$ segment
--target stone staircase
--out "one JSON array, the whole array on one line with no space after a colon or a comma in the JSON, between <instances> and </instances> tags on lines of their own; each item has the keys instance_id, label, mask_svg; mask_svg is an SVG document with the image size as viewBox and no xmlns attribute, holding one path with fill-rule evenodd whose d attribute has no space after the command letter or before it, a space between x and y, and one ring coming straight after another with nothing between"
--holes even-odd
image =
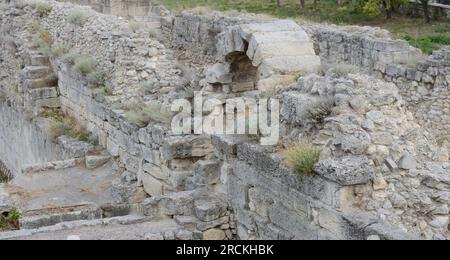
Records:
<instances>
[{"instance_id":1,"label":"stone staircase","mask_svg":"<svg viewBox=\"0 0 450 260\"><path fill-rule=\"evenodd\" d=\"M24 68L21 73L21 82L22 90L25 95L26 107L36 115L40 113L43 108L56 108L60 107L60 103L57 86L57 78L52 69L48 57L35 50L29 50L29 65Z\"/></svg>"}]
</instances>

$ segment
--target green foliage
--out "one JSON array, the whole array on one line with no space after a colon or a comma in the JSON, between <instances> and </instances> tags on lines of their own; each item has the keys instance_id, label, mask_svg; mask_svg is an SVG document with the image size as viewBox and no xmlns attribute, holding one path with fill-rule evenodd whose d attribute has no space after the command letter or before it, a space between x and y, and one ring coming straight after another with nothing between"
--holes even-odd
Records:
<instances>
[{"instance_id":1,"label":"green foliage","mask_svg":"<svg viewBox=\"0 0 450 260\"><path fill-rule=\"evenodd\" d=\"M22 216L22 213L18 210L15 208L14 207L11 211L0 215L0 230L15 230L19 229L19 221Z\"/></svg>"},{"instance_id":2,"label":"green foliage","mask_svg":"<svg viewBox=\"0 0 450 260\"><path fill-rule=\"evenodd\" d=\"M296 170L299 174L310 175L314 173L314 167L320 159L320 154L321 154L320 150L309 144L297 144L292 146L286 151L285 156L285 160L288 165Z\"/></svg>"},{"instance_id":3,"label":"green foliage","mask_svg":"<svg viewBox=\"0 0 450 260\"><path fill-rule=\"evenodd\" d=\"M325 119L331 114L335 103L332 98L326 98L316 102L309 107L306 113L306 117L309 122L316 125L319 124L319 125L324 123Z\"/></svg>"},{"instance_id":4,"label":"green foliage","mask_svg":"<svg viewBox=\"0 0 450 260\"><path fill-rule=\"evenodd\" d=\"M97 88L104 87L106 83L106 71L100 70L96 70L88 74L87 75L87 79L89 83L92 88Z\"/></svg>"},{"instance_id":5,"label":"green foliage","mask_svg":"<svg viewBox=\"0 0 450 260\"><path fill-rule=\"evenodd\" d=\"M74 69L74 70L78 72L82 75L85 76L91 73L95 72L96 66L96 61L93 59L89 57L84 56L80 56L75 60Z\"/></svg>"},{"instance_id":6,"label":"green foliage","mask_svg":"<svg viewBox=\"0 0 450 260\"><path fill-rule=\"evenodd\" d=\"M126 111L125 116L127 120L131 123L140 127L145 127L151 122L162 123L169 124L171 120L172 116L170 112L164 109L159 102L154 101L147 104L134 102L130 102L124 105L124 110Z\"/></svg>"},{"instance_id":7,"label":"green foliage","mask_svg":"<svg viewBox=\"0 0 450 260\"><path fill-rule=\"evenodd\" d=\"M442 148L446 144L447 140L446 136L443 135L439 137L437 141L437 143L438 147Z\"/></svg>"},{"instance_id":8,"label":"green foliage","mask_svg":"<svg viewBox=\"0 0 450 260\"><path fill-rule=\"evenodd\" d=\"M81 56L81 54L79 52L72 50L71 51L63 56L63 61L71 65L74 65L77 59L78 60Z\"/></svg>"},{"instance_id":9,"label":"green foliage","mask_svg":"<svg viewBox=\"0 0 450 260\"><path fill-rule=\"evenodd\" d=\"M53 7L49 4L44 2L39 2L34 5L34 7L40 17L47 17L51 12Z\"/></svg>"},{"instance_id":10,"label":"green foliage","mask_svg":"<svg viewBox=\"0 0 450 260\"><path fill-rule=\"evenodd\" d=\"M337 77L344 77L348 75L349 74L356 73L358 72L358 68L355 66L343 63L336 63L338 64L334 64L329 68L328 73L330 73L336 76Z\"/></svg>"},{"instance_id":11,"label":"green foliage","mask_svg":"<svg viewBox=\"0 0 450 260\"><path fill-rule=\"evenodd\" d=\"M431 54L433 51L438 49L444 45L450 45L450 36L444 35L433 35L417 37L417 38L410 35L406 35L402 38L407 41L413 46L422 50L423 53L427 54Z\"/></svg>"},{"instance_id":12,"label":"green foliage","mask_svg":"<svg viewBox=\"0 0 450 260\"><path fill-rule=\"evenodd\" d=\"M66 52L65 46L59 43L56 43L52 45L51 49L51 53L52 57L59 57L63 56Z\"/></svg>"},{"instance_id":13,"label":"green foliage","mask_svg":"<svg viewBox=\"0 0 450 260\"><path fill-rule=\"evenodd\" d=\"M78 8L74 8L76 9L72 9L67 16L67 21L75 25L82 26L89 18L89 14L87 10L86 9Z\"/></svg>"},{"instance_id":14,"label":"green foliage","mask_svg":"<svg viewBox=\"0 0 450 260\"><path fill-rule=\"evenodd\" d=\"M62 111L57 109L49 109L42 113L42 116L46 118L51 119L50 128L50 132L54 139L64 135L77 140L85 142L90 142L91 144L95 144L95 140L99 138L94 136L83 127L78 124L74 118L66 114L62 113Z\"/></svg>"}]
</instances>

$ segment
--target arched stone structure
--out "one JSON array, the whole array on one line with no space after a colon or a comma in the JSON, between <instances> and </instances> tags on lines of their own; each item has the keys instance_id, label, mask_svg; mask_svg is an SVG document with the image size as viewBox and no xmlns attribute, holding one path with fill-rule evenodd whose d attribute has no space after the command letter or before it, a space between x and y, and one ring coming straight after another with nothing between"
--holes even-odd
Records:
<instances>
[{"instance_id":1,"label":"arched stone structure","mask_svg":"<svg viewBox=\"0 0 450 260\"><path fill-rule=\"evenodd\" d=\"M315 54L313 44L306 32L295 22L288 20L283 20L264 23L238 25L230 27L219 35L218 46L219 54L225 57L226 64L230 66L229 71L234 79L240 77L232 72L234 68L244 69L236 71L240 75L250 71L249 77L256 71L255 79L255 89L264 90L277 86L287 80L292 80L292 77L318 71L320 64L320 58ZM250 88L242 88L246 91ZM250 60L251 66L248 65Z\"/></svg>"}]
</instances>

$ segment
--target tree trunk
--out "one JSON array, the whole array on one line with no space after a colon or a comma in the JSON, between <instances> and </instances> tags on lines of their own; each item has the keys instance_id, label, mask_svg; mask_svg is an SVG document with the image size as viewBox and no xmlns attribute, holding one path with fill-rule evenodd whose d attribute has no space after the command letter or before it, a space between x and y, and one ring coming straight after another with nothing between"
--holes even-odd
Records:
<instances>
[{"instance_id":1,"label":"tree trunk","mask_svg":"<svg viewBox=\"0 0 450 260\"><path fill-rule=\"evenodd\" d=\"M284 0L277 0L277 7L281 7L284 6Z\"/></svg>"},{"instance_id":2,"label":"tree trunk","mask_svg":"<svg viewBox=\"0 0 450 260\"><path fill-rule=\"evenodd\" d=\"M341 0L336 0L336 4L339 8L341 5Z\"/></svg>"},{"instance_id":3,"label":"tree trunk","mask_svg":"<svg viewBox=\"0 0 450 260\"><path fill-rule=\"evenodd\" d=\"M430 23L431 21L430 13L428 4L428 0L421 0L422 5L424 10L424 14L425 20L427 23Z\"/></svg>"},{"instance_id":4,"label":"tree trunk","mask_svg":"<svg viewBox=\"0 0 450 260\"><path fill-rule=\"evenodd\" d=\"M306 0L300 0L300 4L302 9L305 9L306 7Z\"/></svg>"},{"instance_id":5,"label":"tree trunk","mask_svg":"<svg viewBox=\"0 0 450 260\"><path fill-rule=\"evenodd\" d=\"M317 15L317 4L318 0L314 0L314 8L313 6L314 10L314 15Z\"/></svg>"},{"instance_id":6,"label":"tree trunk","mask_svg":"<svg viewBox=\"0 0 450 260\"><path fill-rule=\"evenodd\" d=\"M386 19L391 19L392 17L392 12L391 8L393 8L387 5L389 4L385 1L382 1L383 8L386 14Z\"/></svg>"}]
</instances>

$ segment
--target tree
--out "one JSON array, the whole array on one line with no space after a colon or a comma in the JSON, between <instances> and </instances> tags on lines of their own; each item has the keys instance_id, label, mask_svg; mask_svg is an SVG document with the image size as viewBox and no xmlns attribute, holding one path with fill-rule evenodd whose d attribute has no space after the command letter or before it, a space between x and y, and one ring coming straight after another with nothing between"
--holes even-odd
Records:
<instances>
[{"instance_id":1,"label":"tree","mask_svg":"<svg viewBox=\"0 0 450 260\"><path fill-rule=\"evenodd\" d=\"M428 24L429 23L431 22L431 19L429 7L428 2L429 4L429 0L420 0L421 3L424 10L424 14L425 20Z\"/></svg>"},{"instance_id":2,"label":"tree","mask_svg":"<svg viewBox=\"0 0 450 260\"><path fill-rule=\"evenodd\" d=\"M306 0L300 0L300 4L302 9L305 9L306 7Z\"/></svg>"},{"instance_id":3,"label":"tree","mask_svg":"<svg viewBox=\"0 0 450 260\"><path fill-rule=\"evenodd\" d=\"M281 7L284 6L284 0L277 0L277 7Z\"/></svg>"}]
</instances>

